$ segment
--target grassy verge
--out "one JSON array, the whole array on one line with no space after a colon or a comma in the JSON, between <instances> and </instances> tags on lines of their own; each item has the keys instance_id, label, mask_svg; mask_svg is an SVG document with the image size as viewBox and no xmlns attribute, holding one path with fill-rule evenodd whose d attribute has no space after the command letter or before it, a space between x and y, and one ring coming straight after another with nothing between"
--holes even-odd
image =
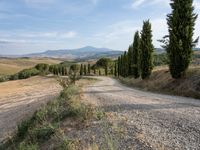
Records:
<instances>
[{"instance_id":1,"label":"grassy verge","mask_svg":"<svg viewBox=\"0 0 200 150\"><path fill-rule=\"evenodd\" d=\"M75 85L71 85L63 89L58 98L50 102L45 106L36 111L32 117L22 122L18 125L18 129L16 135L8 139L7 142L0 146L0 149L21 150L34 150L41 149L46 142L51 139L52 136L55 136L57 138L57 142L53 144L55 149L71 149L75 146L74 141L69 140L62 132L61 128L63 120L69 119L76 120L77 124L81 125L82 124L94 117L99 118L99 112L97 113L93 107L81 103L80 98L80 87Z\"/></svg>"},{"instance_id":2,"label":"grassy verge","mask_svg":"<svg viewBox=\"0 0 200 150\"><path fill-rule=\"evenodd\" d=\"M151 76L148 80L135 79L131 78L121 78L120 76L119 80L123 83L127 85L148 91L175 95L189 97L200 99L200 68L198 67L191 67L187 72L186 76L182 79L180 79L176 80L171 78L170 72L166 68L162 69L162 68L154 70Z\"/></svg>"}]
</instances>

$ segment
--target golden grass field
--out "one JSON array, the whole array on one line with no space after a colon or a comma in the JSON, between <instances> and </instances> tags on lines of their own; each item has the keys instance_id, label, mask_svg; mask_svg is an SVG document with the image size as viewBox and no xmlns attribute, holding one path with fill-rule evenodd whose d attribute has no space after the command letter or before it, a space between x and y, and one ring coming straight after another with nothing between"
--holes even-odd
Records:
<instances>
[{"instance_id":1,"label":"golden grass field","mask_svg":"<svg viewBox=\"0 0 200 150\"><path fill-rule=\"evenodd\" d=\"M33 113L34 112L44 104L55 97L57 97L60 92L62 88L58 83L55 78L36 76L38 77L34 77L27 79L21 80L11 81L0 83L0 121L0 129L1 127L0 134L0 142L11 133L15 130L15 128L19 122L28 116L32 115Z\"/></svg>"},{"instance_id":2,"label":"golden grass field","mask_svg":"<svg viewBox=\"0 0 200 150\"><path fill-rule=\"evenodd\" d=\"M62 62L62 61L58 59L44 58L0 58L0 75L9 75L14 74L24 69L30 68L40 63L53 64L57 64L61 62Z\"/></svg>"}]
</instances>

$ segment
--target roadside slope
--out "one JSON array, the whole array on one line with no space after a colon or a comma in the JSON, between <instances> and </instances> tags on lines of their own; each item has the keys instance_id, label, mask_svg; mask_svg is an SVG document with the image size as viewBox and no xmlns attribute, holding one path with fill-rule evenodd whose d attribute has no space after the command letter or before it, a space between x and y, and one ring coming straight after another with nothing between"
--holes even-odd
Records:
<instances>
[{"instance_id":1,"label":"roadside slope","mask_svg":"<svg viewBox=\"0 0 200 150\"><path fill-rule=\"evenodd\" d=\"M115 80L110 78L104 77L96 77L102 81L100 81L91 86L88 86L84 92L86 101L102 108L111 116L110 119L113 123L120 122L124 123L119 127L124 128L126 135L123 137L127 139L122 144L126 144L130 146L130 147L134 147L133 139L138 140L148 144L153 149L200 149L200 128L199 130L200 122L200 101L194 99L181 97L171 96L159 94L154 94L149 92L145 92L123 86ZM133 130L137 130L137 134L133 134Z\"/></svg>"}]
</instances>

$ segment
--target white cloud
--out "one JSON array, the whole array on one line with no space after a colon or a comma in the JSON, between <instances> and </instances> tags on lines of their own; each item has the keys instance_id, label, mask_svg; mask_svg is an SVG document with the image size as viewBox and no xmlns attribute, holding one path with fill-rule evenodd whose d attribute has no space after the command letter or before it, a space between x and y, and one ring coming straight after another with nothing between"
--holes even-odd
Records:
<instances>
[{"instance_id":1,"label":"white cloud","mask_svg":"<svg viewBox=\"0 0 200 150\"><path fill-rule=\"evenodd\" d=\"M153 5L162 4L162 6L168 6L170 1L168 0L133 0L133 1L131 5L132 8L134 9L138 9L138 8L143 6L146 5Z\"/></svg>"},{"instance_id":2,"label":"white cloud","mask_svg":"<svg viewBox=\"0 0 200 150\"><path fill-rule=\"evenodd\" d=\"M131 6L131 7L135 9L142 5L147 1L145 0L134 0Z\"/></svg>"},{"instance_id":3,"label":"white cloud","mask_svg":"<svg viewBox=\"0 0 200 150\"><path fill-rule=\"evenodd\" d=\"M46 38L73 38L78 34L74 31L71 31L67 32L39 32L25 33L20 36L25 37L33 38L35 37Z\"/></svg>"}]
</instances>

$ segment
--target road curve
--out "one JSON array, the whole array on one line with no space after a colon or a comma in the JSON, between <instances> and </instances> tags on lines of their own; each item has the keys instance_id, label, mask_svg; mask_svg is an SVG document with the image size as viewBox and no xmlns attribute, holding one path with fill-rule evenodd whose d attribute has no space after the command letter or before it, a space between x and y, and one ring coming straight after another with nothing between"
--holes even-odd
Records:
<instances>
[{"instance_id":1,"label":"road curve","mask_svg":"<svg viewBox=\"0 0 200 150\"><path fill-rule=\"evenodd\" d=\"M150 93L127 87L121 84L116 80L111 78L105 77L94 77L101 80L92 85L87 86L84 90L85 95L87 102L94 104L104 109L107 113L111 113L115 114L120 118L125 118L126 126L128 128L137 128L139 134L135 137L131 137L132 135L129 135L131 138L136 138L146 143L153 149L176 149L185 150L183 149L192 150L200 150L200 101L190 98L181 97L158 94ZM127 130L127 134L129 134L129 130Z\"/></svg>"}]
</instances>

